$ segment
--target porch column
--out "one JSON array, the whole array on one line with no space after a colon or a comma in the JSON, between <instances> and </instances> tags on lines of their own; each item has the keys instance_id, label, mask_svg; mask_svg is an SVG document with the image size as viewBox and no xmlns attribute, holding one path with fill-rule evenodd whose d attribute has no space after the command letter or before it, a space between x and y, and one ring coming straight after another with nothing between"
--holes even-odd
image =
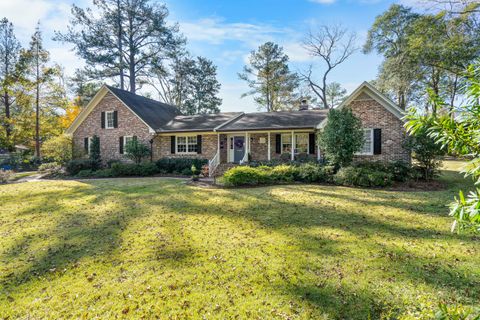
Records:
<instances>
[{"instance_id":1,"label":"porch column","mask_svg":"<svg viewBox=\"0 0 480 320\"><path fill-rule=\"evenodd\" d=\"M269 131L268 133L268 161L272 160L271 159L271 136Z\"/></svg>"},{"instance_id":2,"label":"porch column","mask_svg":"<svg viewBox=\"0 0 480 320\"><path fill-rule=\"evenodd\" d=\"M294 161L294 151L296 143L295 142L295 138L294 131L292 131L291 134L291 161Z\"/></svg>"},{"instance_id":3,"label":"porch column","mask_svg":"<svg viewBox=\"0 0 480 320\"><path fill-rule=\"evenodd\" d=\"M248 155L250 148L250 143L249 136L248 132L245 132L245 141L246 139L245 143L246 143L245 147L247 155L247 162L248 160Z\"/></svg>"},{"instance_id":4,"label":"porch column","mask_svg":"<svg viewBox=\"0 0 480 320\"><path fill-rule=\"evenodd\" d=\"M317 159L319 162L321 158L320 151L320 147L318 142L317 140L319 139L316 139L317 147Z\"/></svg>"}]
</instances>

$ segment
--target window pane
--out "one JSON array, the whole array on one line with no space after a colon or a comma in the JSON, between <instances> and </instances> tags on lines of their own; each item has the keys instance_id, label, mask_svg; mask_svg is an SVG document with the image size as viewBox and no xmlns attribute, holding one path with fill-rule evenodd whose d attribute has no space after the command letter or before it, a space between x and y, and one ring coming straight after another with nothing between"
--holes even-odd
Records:
<instances>
[{"instance_id":1,"label":"window pane","mask_svg":"<svg viewBox=\"0 0 480 320\"><path fill-rule=\"evenodd\" d=\"M197 142L197 136L188 136L188 143L191 144L196 144Z\"/></svg>"},{"instance_id":2,"label":"window pane","mask_svg":"<svg viewBox=\"0 0 480 320\"><path fill-rule=\"evenodd\" d=\"M282 134L282 153L291 153L291 134Z\"/></svg>"},{"instance_id":3,"label":"window pane","mask_svg":"<svg viewBox=\"0 0 480 320\"><path fill-rule=\"evenodd\" d=\"M372 129L365 129L364 132L364 144L360 153L365 154L371 154L372 152Z\"/></svg>"},{"instance_id":4,"label":"window pane","mask_svg":"<svg viewBox=\"0 0 480 320\"><path fill-rule=\"evenodd\" d=\"M186 137L184 136L179 136L181 137L177 137L177 143L180 144L185 144L186 142Z\"/></svg>"},{"instance_id":5,"label":"window pane","mask_svg":"<svg viewBox=\"0 0 480 320\"><path fill-rule=\"evenodd\" d=\"M188 147L188 152L197 152L197 144L189 144Z\"/></svg>"},{"instance_id":6,"label":"window pane","mask_svg":"<svg viewBox=\"0 0 480 320\"><path fill-rule=\"evenodd\" d=\"M113 128L113 112L108 112L106 113L107 121L107 128Z\"/></svg>"},{"instance_id":7,"label":"window pane","mask_svg":"<svg viewBox=\"0 0 480 320\"><path fill-rule=\"evenodd\" d=\"M296 134L296 146L295 153L308 153L309 150L308 149L309 137L307 133L303 133L305 134Z\"/></svg>"}]
</instances>

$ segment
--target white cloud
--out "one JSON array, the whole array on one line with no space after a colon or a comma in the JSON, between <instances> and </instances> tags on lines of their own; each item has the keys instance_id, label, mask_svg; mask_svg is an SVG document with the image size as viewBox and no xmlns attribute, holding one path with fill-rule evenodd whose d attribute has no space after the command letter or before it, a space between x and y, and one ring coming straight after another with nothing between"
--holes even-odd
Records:
<instances>
[{"instance_id":1,"label":"white cloud","mask_svg":"<svg viewBox=\"0 0 480 320\"><path fill-rule=\"evenodd\" d=\"M308 0L311 2L322 4L331 4L337 1L335 0Z\"/></svg>"}]
</instances>

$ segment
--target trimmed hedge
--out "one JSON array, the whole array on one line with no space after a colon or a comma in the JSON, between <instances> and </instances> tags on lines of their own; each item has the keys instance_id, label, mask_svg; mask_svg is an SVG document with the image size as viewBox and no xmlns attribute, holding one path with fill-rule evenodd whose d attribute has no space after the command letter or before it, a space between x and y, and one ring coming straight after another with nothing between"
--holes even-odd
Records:
<instances>
[{"instance_id":1,"label":"trimmed hedge","mask_svg":"<svg viewBox=\"0 0 480 320\"><path fill-rule=\"evenodd\" d=\"M80 171L89 170L93 170L97 167L97 162L89 159L77 159L67 162L66 166L66 170L69 175L77 175Z\"/></svg>"},{"instance_id":2,"label":"trimmed hedge","mask_svg":"<svg viewBox=\"0 0 480 320\"><path fill-rule=\"evenodd\" d=\"M394 174L385 171L375 170L370 168L360 167L355 167L354 166L341 168L334 176L333 179L336 184L347 186L375 187L382 186L388 186L392 184L394 180Z\"/></svg>"},{"instance_id":3,"label":"trimmed hedge","mask_svg":"<svg viewBox=\"0 0 480 320\"><path fill-rule=\"evenodd\" d=\"M191 175L193 174L191 169L193 164L199 171L204 165L208 164L208 159L186 158L163 158L156 161L156 165L160 173L169 173L187 175Z\"/></svg>"}]
</instances>

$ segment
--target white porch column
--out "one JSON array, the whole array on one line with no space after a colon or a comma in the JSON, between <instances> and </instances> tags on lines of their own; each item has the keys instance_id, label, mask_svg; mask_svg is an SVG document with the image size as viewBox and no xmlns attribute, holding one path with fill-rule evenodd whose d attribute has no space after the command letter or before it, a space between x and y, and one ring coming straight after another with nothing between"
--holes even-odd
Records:
<instances>
[{"instance_id":1,"label":"white porch column","mask_svg":"<svg viewBox=\"0 0 480 320\"><path fill-rule=\"evenodd\" d=\"M268 161L272 160L271 159L271 136L269 131L268 133Z\"/></svg>"},{"instance_id":2,"label":"white porch column","mask_svg":"<svg viewBox=\"0 0 480 320\"><path fill-rule=\"evenodd\" d=\"M248 132L245 132L245 136L246 142L245 140L246 145L245 147L246 151L245 151L247 154L247 162L248 160L248 155L250 148L250 143L249 136Z\"/></svg>"},{"instance_id":3,"label":"white porch column","mask_svg":"<svg viewBox=\"0 0 480 320\"><path fill-rule=\"evenodd\" d=\"M317 144L317 160L319 161L321 158L320 151L320 147L318 141L318 135L316 140L315 138L315 140Z\"/></svg>"},{"instance_id":4,"label":"white porch column","mask_svg":"<svg viewBox=\"0 0 480 320\"><path fill-rule=\"evenodd\" d=\"M220 161L220 135L218 132L217 137L217 153L219 156L219 163Z\"/></svg>"},{"instance_id":5,"label":"white porch column","mask_svg":"<svg viewBox=\"0 0 480 320\"><path fill-rule=\"evenodd\" d=\"M291 161L294 161L294 154L296 142L295 144L295 138L294 131L292 131L291 134Z\"/></svg>"}]
</instances>

